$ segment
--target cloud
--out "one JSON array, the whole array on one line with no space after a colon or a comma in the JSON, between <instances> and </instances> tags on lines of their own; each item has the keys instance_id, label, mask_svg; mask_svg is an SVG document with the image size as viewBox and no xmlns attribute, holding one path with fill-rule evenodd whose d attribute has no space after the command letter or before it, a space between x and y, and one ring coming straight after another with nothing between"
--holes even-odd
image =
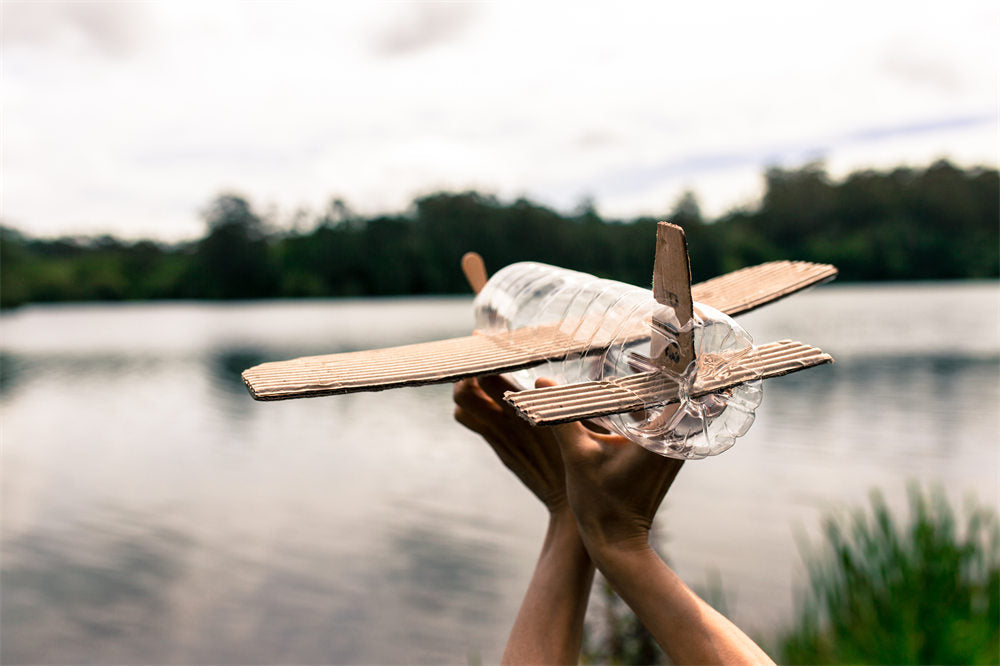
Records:
<instances>
[{"instance_id":1,"label":"cloud","mask_svg":"<svg viewBox=\"0 0 1000 666\"><path fill-rule=\"evenodd\" d=\"M927 14L902 11L903 5L845 5L821 11L795 3L771 3L784 22L757 19L759 7L719 23L717 8L665 5L643 13L583 4L570 13L558 4L426 2L402 3L208 2L18 3L0 0L4 33L4 216L29 233L105 232L178 238L203 231L195 211L217 191L235 189L285 210L323 207L331 194L343 196L362 214L404 209L415 195L439 189L479 188L506 196L531 196L567 209L591 195L602 212L624 217L661 210L684 189L694 189L707 216L755 198L762 166L823 158L836 169L950 157L961 163L996 163L994 25L958 5Z\"/></svg>"},{"instance_id":2,"label":"cloud","mask_svg":"<svg viewBox=\"0 0 1000 666\"><path fill-rule=\"evenodd\" d=\"M671 197L687 189L722 188L711 197L703 208L710 216L719 215L758 196L760 172L770 166L796 167L811 161L827 162L845 153L861 157L882 154L895 143L915 141L913 151L927 141L954 132L987 130L996 123L996 114L984 112L926 119L922 121L882 125L869 125L803 140L773 140L746 145L734 150L695 151L639 166L599 170L563 182L534 194L548 203L565 208L584 197L595 197L604 213L626 217L636 215L642 209L653 212ZM943 152L922 156L921 161L949 156ZM864 158L850 167L859 168L866 165Z\"/></svg>"},{"instance_id":3,"label":"cloud","mask_svg":"<svg viewBox=\"0 0 1000 666\"><path fill-rule=\"evenodd\" d=\"M907 84L927 87L949 93L961 90L966 82L959 63L952 62L942 53L929 53L926 47L920 48L915 44L907 42L896 42L886 49L881 65L888 74Z\"/></svg>"},{"instance_id":4,"label":"cloud","mask_svg":"<svg viewBox=\"0 0 1000 666\"><path fill-rule=\"evenodd\" d=\"M429 3L404 5L392 16L390 21L380 28L374 36L374 49L377 54L388 57L394 57L410 55L456 39L472 24L480 13L480 6L463 3Z\"/></svg>"},{"instance_id":5,"label":"cloud","mask_svg":"<svg viewBox=\"0 0 1000 666\"><path fill-rule=\"evenodd\" d=\"M82 46L110 57L121 57L130 55L139 49L144 40L149 22L147 7L139 3L41 2L3 3L2 40L6 46L49 47Z\"/></svg>"}]
</instances>

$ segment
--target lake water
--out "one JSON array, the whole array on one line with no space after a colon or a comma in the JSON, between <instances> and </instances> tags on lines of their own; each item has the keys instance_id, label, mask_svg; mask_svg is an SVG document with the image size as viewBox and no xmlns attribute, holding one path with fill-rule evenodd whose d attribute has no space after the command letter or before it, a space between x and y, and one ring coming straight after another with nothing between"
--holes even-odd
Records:
<instances>
[{"instance_id":1,"label":"lake water","mask_svg":"<svg viewBox=\"0 0 1000 666\"><path fill-rule=\"evenodd\" d=\"M453 422L449 385L275 403L252 402L238 377L241 369L261 361L465 335L471 327L470 298L196 304L192 303L29 307L0 315L2 454L2 565L0 572L0 659L5 663L450 663L497 662L546 529L544 511L477 438ZM824 287L741 318L757 341L791 337L822 346L838 363L767 382L756 424L731 450L713 459L686 464L657 519L660 546L683 579L699 587L718 575L733 619L759 637L771 635L789 622L803 570L796 534L817 535L821 517L831 509L864 505L872 488L884 490L892 506L905 510L907 481L941 485L956 501L972 495L990 506L998 506L1000 370L1000 287L996 283Z\"/></svg>"}]
</instances>

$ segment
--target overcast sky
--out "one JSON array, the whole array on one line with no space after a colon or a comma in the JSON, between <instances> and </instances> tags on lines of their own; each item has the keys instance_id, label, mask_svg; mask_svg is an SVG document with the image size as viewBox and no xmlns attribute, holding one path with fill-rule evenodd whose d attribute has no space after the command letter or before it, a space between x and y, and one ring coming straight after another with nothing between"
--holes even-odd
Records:
<instances>
[{"instance_id":1,"label":"overcast sky","mask_svg":"<svg viewBox=\"0 0 1000 666\"><path fill-rule=\"evenodd\" d=\"M187 2L2 2L2 222L36 235L112 233L125 237L190 238L203 233L199 212L220 191L239 192L283 222L301 207L320 212L336 196L361 213L400 212L418 195L440 190L478 189L508 198L524 195L567 212L589 197L603 216L666 215L684 189L693 189L708 216L756 201L767 165L795 166L821 157L835 176L856 168L927 164L943 156L963 165L998 163L998 57L1000 2L941 1L627 3Z\"/></svg>"}]
</instances>

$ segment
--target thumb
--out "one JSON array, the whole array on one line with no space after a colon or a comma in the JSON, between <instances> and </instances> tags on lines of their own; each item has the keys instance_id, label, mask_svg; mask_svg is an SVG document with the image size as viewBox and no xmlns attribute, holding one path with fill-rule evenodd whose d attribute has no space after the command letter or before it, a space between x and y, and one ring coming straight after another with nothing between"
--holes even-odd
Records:
<instances>
[{"instance_id":1,"label":"thumb","mask_svg":"<svg viewBox=\"0 0 1000 666\"><path fill-rule=\"evenodd\" d=\"M591 436L589 431L579 422L571 422L557 425L548 426L552 431L558 443L565 464L569 465L593 462L600 458L603 454L601 445Z\"/></svg>"},{"instance_id":2,"label":"thumb","mask_svg":"<svg viewBox=\"0 0 1000 666\"><path fill-rule=\"evenodd\" d=\"M553 380L546 377L540 377L535 380L534 388L538 389L541 388L547 388L556 386L558 384Z\"/></svg>"},{"instance_id":3,"label":"thumb","mask_svg":"<svg viewBox=\"0 0 1000 666\"><path fill-rule=\"evenodd\" d=\"M560 448L564 461L574 461L586 459L601 453L601 448L598 442L591 437L589 432L579 421L547 426L555 436ZM542 377L535 380L535 389L557 386L556 382L548 378Z\"/></svg>"}]
</instances>

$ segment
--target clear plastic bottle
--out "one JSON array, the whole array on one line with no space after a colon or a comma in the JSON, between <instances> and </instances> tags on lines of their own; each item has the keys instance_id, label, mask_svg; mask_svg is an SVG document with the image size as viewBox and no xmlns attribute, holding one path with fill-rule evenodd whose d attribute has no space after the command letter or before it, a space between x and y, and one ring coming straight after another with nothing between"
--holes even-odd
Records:
<instances>
[{"instance_id":1,"label":"clear plastic bottle","mask_svg":"<svg viewBox=\"0 0 1000 666\"><path fill-rule=\"evenodd\" d=\"M587 347L585 353L573 352L534 367L506 375L518 388L532 388L536 379L544 376L562 384L619 378L657 368L648 359L651 337L665 335L660 328L649 325L654 312L661 321L673 315L653 299L652 292L638 287L540 263L524 262L508 266L493 275L475 299L476 329L497 333L523 328L556 328L560 334ZM684 330L693 330L696 358L681 375L658 369L671 375L680 385L680 403L651 402L641 411L600 418L601 425L657 453L675 458L696 459L724 452L749 429L762 396L760 380L743 384L721 393L694 398L689 395L699 367L699 359L710 353L751 348L753 340L734 320L711 307L695 303L693 321L679 324Z\"/></svg>"}]
</instances>

